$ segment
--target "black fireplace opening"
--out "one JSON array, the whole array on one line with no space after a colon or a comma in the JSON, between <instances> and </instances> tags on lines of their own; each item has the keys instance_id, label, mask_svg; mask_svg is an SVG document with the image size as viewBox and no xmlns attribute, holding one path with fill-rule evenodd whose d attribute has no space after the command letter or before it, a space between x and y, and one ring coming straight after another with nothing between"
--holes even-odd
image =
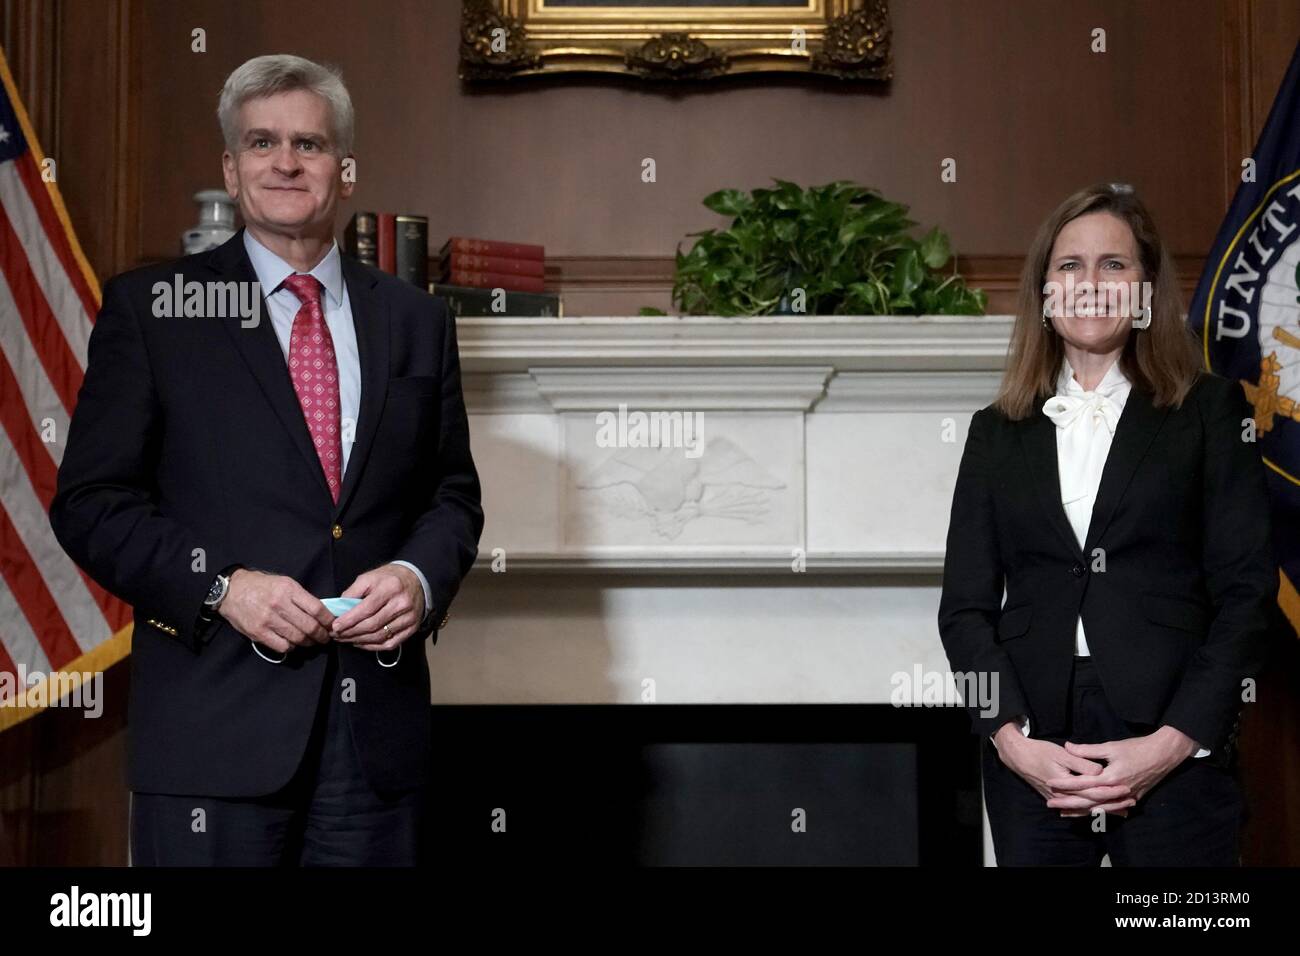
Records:
<instances>
[{"instance_id":1,"label":"black fireplace opening","mask_svg":"<svg viewBox=\"0 0 1300 956\"><path fill-rule=\"evenodd\" d=\"M424 859L431 865L581 866L588 865L702 866L826 865L982 866L979 747L960 708L898 708L888 705L722 705L437 705L433 707L434 761Z\"/></svg>"}]
</instances>

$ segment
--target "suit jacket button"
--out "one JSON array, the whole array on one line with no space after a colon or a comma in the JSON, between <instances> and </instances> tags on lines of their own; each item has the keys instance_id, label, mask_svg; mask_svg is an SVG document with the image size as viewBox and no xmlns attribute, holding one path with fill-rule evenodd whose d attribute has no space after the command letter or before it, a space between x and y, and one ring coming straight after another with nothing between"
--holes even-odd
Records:
<instances>
[{"instance_id":1,"label":"suit jacket button","mask_svg":"<svg viewBox=\"0 0 1300 956\"><path fill-rule=\"evenodd\" d=\"M444 615L441 621L438 626L438 629L442 629L447 625L449 618L449 612Z\"/></svg>"},{"instance_id":2,"label":"suit jacket button","mask_svg":"<svg viewBox=\"0 0 1300 956\"><path fill-rule=\"evenodd\" d=\"M335 540L341 539L343 532L341 525L335 524L330 531Z\"/></svg>"},{"instance_id":3,"label":"suit jacket button","mask_svg":"<svg viewBox=\"0 0 1300 956\"><path fill-rule=\"evenodd\" d=\"M1077 563L1070 568L1070 573L1076 577L1082 577L1085 571L1084 567Z\"/></svg>"}]
</instances>

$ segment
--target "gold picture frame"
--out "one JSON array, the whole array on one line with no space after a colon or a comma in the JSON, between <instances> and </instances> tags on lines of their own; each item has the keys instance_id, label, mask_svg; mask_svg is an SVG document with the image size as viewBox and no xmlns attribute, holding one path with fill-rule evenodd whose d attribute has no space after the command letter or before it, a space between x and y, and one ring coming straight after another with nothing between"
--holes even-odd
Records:
<instances>
[{"instance_id":1,"label":"gold picture frame","mask_svg":"<svg viewBox=\"0 0 1300 956\"><path fill-rule=\"evenodd\" d=\"M785 7L764 3L706 4L667 6L623 0L598 5L590 0L463 0L459 75L466 81L500 80L523 76L583 72L610 73L664 80L705 79L756 72L785 72L824 75L849 80L887 81L892 78L891 27L887 0L789 0Z\"/></svg>"}]
</instances>

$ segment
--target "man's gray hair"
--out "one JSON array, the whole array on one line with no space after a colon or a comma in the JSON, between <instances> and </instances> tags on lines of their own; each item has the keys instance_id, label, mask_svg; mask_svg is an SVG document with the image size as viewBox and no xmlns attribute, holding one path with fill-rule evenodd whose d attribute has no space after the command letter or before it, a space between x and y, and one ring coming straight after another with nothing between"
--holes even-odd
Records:
<instances>
[{"instance_id":1,"label":"man's gray hair","mask_svg":"<svg viewBox=\"0 0 1300 956\"><path fill-rule=\"evenodd\" d=\"M354 133L354 114L350 96L338 70L295 55L279 54L254 57L234 70L227 78L221 92L217 111L226 149L232 153L238 152L240 134L238 114L241 106L248 100L301 89L315 93L325 99L331 115L331 148L341 159L352 152Z\"/></svg>"}]
</instances>

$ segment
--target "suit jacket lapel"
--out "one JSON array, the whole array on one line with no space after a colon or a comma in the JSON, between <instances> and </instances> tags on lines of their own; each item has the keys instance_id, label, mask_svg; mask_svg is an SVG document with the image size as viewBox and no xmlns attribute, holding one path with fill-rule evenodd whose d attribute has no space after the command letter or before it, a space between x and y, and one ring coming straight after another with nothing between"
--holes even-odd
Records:
<instances>
[{"instance_id":1,"label":"suit jacket lapel","mask_svg":"<svg viewBox=\"0 0 1300 956\"><path fill-rule=\"evenodd\" d=\"M1155 407L1148 393L1132 388L1126 401L1103 470L1084 545L1081 549L1061 502L1056 426L1040 407L1019 426L1022 446L1036 494L1042 504L1049 523L1074 556L1085 562L1108 525L1133 476L1170 409Z\"/></svg>"},{"instance_id":2,"label":"suit jacket lapel","mask_svg":"<svg viewBox=\"0 0 1300 956\"><path fill-rule=\"evenodd\" d=\"M354 438L335 515L342 514L354 493L368 459L385 403L390 372L390 320L388 304L376 294L377 280L349 256L343 255L341 259L357 339L362 380L360 405Z\"/></svg>"},{"instance_id":3,"label":"suit jacket lapel","mask_svg":"<svg viewBox=\"0 0 1300 956\"><path fill-rule=\"evenodd\" d=\"M309 433L299 400L292 384L284 354L277 339L266 302L266 295L274 290L262 289L259 320L256 326L245 328L239 316L224 317L220 320L247 364L270 405L306 464L316 486L332 505L329 488ZM209 266L216 275L215 281L256 282L257 278L243 244L243 229L209 256Z\"/></svg>"}]
</instances>

